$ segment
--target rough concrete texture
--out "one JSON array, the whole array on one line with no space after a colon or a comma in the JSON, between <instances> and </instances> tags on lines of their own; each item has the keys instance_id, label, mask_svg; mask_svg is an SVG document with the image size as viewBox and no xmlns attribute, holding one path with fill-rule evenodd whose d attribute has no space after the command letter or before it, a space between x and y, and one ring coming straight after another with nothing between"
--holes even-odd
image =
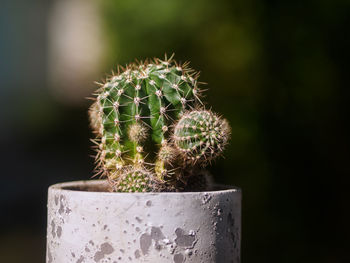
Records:
<instances>
[{"instance_id":1,"label":"rough concrete texture","mask_svg":"<svg viewBox=\"0 0 350 263\"><path fill-rule=\"evenodd\" d=\"M216 262L222 263L229 262L240 263L241 200L241 191L236 188L218 191L183 193L117 193L84 191L83 189L104 185L105 181L81 181L54 185L49 188L48 201L47 250L46 263L78 263L157 262L172 262L176 263L191 262L211 263ZM66 190L70 188L83 190Z\"/></svg>"}]
</instances>

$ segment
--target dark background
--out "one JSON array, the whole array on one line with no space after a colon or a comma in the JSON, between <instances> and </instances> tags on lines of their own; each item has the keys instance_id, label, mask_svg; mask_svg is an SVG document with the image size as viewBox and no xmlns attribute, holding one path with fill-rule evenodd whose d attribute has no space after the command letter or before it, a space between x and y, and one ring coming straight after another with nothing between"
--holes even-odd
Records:
<instances>
[{"instance_id":1,"label":"dark background","mask_svg":"<svg viewBox=\"0 0 350 263\"><path fill-rule=\"evenodd\" d=\"M124 64L137 58L158 57L175 52L177 61L190 60L192 67L202 71L201 80L208 83L207 101L214 109L227 117L233 129L232 139L225 158L217 162L211 169L218 182L237 185L244 190L242 262L305 262L331 263L350 262L349 245L349 204L350 146L348 121L349 109L349 53L350 2L345 0L320 1L196 0L151 0L147 1L83 0L0 0L0 207L0 262L45 262L46 201L47 188L50 184L70 180L88 179L92 176L93 162L87 116L88 101L84 100L95 86L92 81L100 80L118 64Z\"/></svg>"}]
</instances>

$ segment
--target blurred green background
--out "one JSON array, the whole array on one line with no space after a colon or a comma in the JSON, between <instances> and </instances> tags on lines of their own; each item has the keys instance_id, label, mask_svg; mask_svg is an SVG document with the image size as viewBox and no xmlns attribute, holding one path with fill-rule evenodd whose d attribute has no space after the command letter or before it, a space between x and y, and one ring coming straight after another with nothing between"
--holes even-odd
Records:
<instances>
[{"instance_id":1,"label":"blurred green background","mask_svg":"<svg viewBox=\"0 0 350 263\"><path fill-rule=\"evenodd\" d=\"M244 189L243 218L242 263L282 262L329 263L350 262L349 193L350 158L349 121L349 53L350 2L345 0L318 1L196 0L127 0L0 0L0 158L1 162L0 221L0 262L45 262L46 195L49 184L70 180L88 179L92 176L93 162L87 116L89 102L85 99L95 87L94 80L99 81L118 64L125 64L137 58L158 57L175 52L175 59L183 62L190 60L193 68L201 71L201 80L208 83L207 100L214 110L225 115L230 122L233 130L231 143L226 152L226 158L215 163L211 170L218 182L236 185Z\"/></svg>"}]
</instances>

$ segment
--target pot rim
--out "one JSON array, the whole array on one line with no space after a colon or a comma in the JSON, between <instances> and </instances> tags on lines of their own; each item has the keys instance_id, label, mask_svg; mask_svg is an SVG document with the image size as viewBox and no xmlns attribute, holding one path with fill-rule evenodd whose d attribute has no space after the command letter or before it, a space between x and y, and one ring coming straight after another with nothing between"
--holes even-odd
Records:
<instances>
[{"instance_id":1,"label":"pot rim","mask_svg":"<svg viewBox=\"0 0 350 263\"><path fill-rule=\"evenodd\" d=\"M133 193L125 192L109 192L105 190L108 185L107 180L103 180L99 179L100 180L84 180L64 182L55 184L49 186L49 191L52 190L68 193L92 194L115 195L143 195L141 196L150 195L187 195L202 194L209 193L207 194L220 193L227 193L231 192L238 193L242 193L241 188L234 186L218 184L214 184L214 188L218 190L197 191L193 192L144 192L146 193L140 192L131 192Z\"/></svg>"}]
</instances>

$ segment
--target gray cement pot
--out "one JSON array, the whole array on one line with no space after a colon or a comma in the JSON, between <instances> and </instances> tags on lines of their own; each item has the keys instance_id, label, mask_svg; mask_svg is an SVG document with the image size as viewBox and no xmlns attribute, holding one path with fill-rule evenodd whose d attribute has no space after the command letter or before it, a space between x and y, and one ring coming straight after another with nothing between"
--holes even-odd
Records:
<instances>
[{"instance_id":1,"label":"gray cement pot","mask_svg":"<svg viewBox=\"0 0 350 263\"><path fill-rule=\"evenodd\" d=\"M223 263L227 262L240 263L241 201L241 191L236 188L215 191L180 193L115 193L103 192L106 188L106 181L80 181L53 185L49 188L48 204L47 249L46 263L68 263L107 262L111 263L122 262L173 262L177 263L186 262L208 263L216 262Z\"/></svg>"}]
</instances>

